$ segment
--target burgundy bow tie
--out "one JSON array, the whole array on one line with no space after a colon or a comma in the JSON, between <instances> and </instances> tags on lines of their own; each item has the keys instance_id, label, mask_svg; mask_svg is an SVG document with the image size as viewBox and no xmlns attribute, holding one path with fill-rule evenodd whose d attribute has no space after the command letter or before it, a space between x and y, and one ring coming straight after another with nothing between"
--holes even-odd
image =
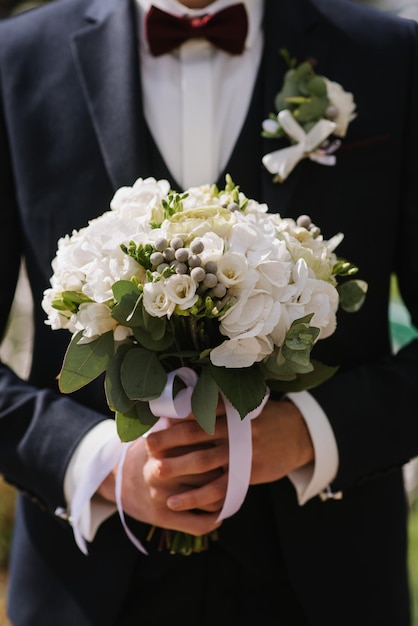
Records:
<instances>
[{"instance_id":1,"label":"burgundy bow tie","mask_svg":"<svg viewBox=\"0 0 418 626\"><path fill-rule=\"evenodd\" d=\"M145 19L145 27L151 53L155 56L159 56L169 52L181 45L190 38L204 38L208 40L214 45L234 55L241 54L243 50L248 30L248 20L245 6L241 3L232 5L214 14L207 14L200 17L176 16L165 12L151 5Z\"/></svg>"}]
</instances>

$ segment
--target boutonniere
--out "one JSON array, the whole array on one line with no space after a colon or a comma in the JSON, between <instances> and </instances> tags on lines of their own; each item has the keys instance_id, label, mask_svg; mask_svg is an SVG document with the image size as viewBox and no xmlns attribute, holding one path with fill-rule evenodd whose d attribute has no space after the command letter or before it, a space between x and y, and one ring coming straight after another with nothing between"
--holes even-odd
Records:
<instances>
[{"instance_id":1,"label":"boutonniere","mask_svg":"<svg viewBox=\"0 0 418 626\"><path fill-rule=\"evenodd\" d=\"M341 144L341 140L346 134L349 123L356 118L356 106L352 94L344 90L339 84L315 73L315 61L307 60L297 65L296 59L291 59L287 51L282 49L281 53L289 65L281 91L275 97L275 109L278 113L271 113L268 119L264 120L262 125L264 137L271 138L287 137L292 145L265 155L262 160L264 165L270 173L274 174L274 182L283 182L302 158L308 158L324 165L335 165L336 159L335 152Z\"/></svg>"}]
</instances>

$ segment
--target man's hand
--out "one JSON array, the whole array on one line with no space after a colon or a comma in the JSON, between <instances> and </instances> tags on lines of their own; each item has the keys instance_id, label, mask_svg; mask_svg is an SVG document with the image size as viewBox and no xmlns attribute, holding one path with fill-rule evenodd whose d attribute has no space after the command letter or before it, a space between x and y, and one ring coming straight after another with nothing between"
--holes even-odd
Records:
<instances>
[{"instance_id":1,"label":"man's hand","mask_svg":"<svg viewBox=\"0 0 418 626\"><path fill-rule=\"evenodd\" d=\"M306 423L297 407L289 400L279 401L269 400L260 416L252 421L252 432L253 452L252 461L251 484L272 482L288 475L294 470L314 461L314 451L312 441Z\"/></svg>"},{"instance_id":2,"label":"man's hand","mask_svg":"<svg viewBox=\"0 0 418 626\"><path fill-rule=\"evenodd\" d=\"M294 470L307 464L314 460L314 451L311 438L305 422L297 407L290 401L275 401L269 400L260 415L251 421L252 429L252 467L250 484L273 482L286 476ZM197 507L207 506L213 490L213 499L218 489L219 497L215 505L219 506L224 499L227 485L226 479L227 463L225 463L225 473L219 478L210 483L197 488L193 488L168 499L167 504L173 510L183 511ZM225 417L220 418L220 410L218 406L217 424L221 424L221 428L218 432L218 437L227 437ZM196 466L203 462L201 456L205 454L201 452L195 455ZM227 444L221 438L214 445L222 445L222 454ZM212 450L214 456L217 450Z\"/></svg>"},{"instance_id":3,"label":"man's hand","mask_svg":"<svg viewBox=\"0 0 418 626\"><path fill-rule=\"evenodd\" d=\"M137 520L164 528L181 531L196 535L204 534L212 531L220 525L216 520L224 500L227 483L228 448L226 418L221 416L217 420L215 435L208 435L192 417L182 420L171 420L168 428L150 433L147 438L141 438L134 442L128 451L123 469L122 502L124 512ZM111 501L115 500L115 481L117 467L99 487L99 494ZM177 503L177 494L187 493L187 506Z\"/></svg>"},{"instance_id":4,"label":"man's hand","mask_svg":"<svg viewBox=\"0 0 418 626\"><path fill-rule=\"evenodd\" d=\"M220 525L216 520L225 500L228 476L228 439L226 417L221 403L217 412L215 435L208 435L192 417L182 420L170 420L167 428L150 433L148 437L137 440L128 451L123 472L122 500L124 511L133 518L153 525L198 535L210 532ZM275 401L269 400L260 416L251 421L253 454L250 484L273 482L284 477L292 471L313 461L314 453L311 439L304 420L296 406L289 401ZM108 500L114 501L115 471L101 485L99 493Z\"/></svg>"}]
</instances>

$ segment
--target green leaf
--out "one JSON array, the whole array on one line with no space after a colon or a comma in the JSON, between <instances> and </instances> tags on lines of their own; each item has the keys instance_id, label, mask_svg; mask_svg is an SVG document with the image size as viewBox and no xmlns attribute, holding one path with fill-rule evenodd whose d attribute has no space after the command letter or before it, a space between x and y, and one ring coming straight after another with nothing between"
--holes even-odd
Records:
<instances>
[{"instance_id":1,"label":"green leaf","mask_svg":"<svg viewBox=\"0 0 418 626\"><path fill-rule=\"evenodd\" d=\"M112 285L112 290L114 297L117 302L121 302L122 298L127 295L134 295L136 298L141 292L137 285L131 281L125 280L119 280Z\"/></svg>"},{"instance_id":2,"label":"green leaf","mask_svg":"<svg viewBox=\"0 0 418 626\"><path fill-rule=\"evenodd\" d=\"M131 409L134 405L135 401L129 398L125 392L121 382L121 377L120 373L121 365L127 353L131 349L129 344L123 344L119 346L117 351L110 361L106 371L105 384L105 390L108 406L115 412L125 413Z\"/></svg>"},{"instance_id":3,"label":"green leaf","mask_svg":"<svg viewBox=\"0 0 418 626\"><path fill-rule=\"evenodd\" d=\"M199 376L198 381L193 392L191 400L192 411L196 419L202 428L209 434L214 434L216 421L216 411L219 395L218 387L208 367L203 367Z\"/></svg>"},{"instance_id":4,"label":"green leaf","mask_svg":"<svg viewBox=\"0 0 418 626\"><path fill-rule=\"evenodd\" d=\"M294 380L289 380L267 379L267 385L272 391L283 392L294 392L301 391L313 388L325 382L333 376L338 370L338 366L329 366L313 360L311 361L314 370L308 373L297 375Z\"/></svg>"},{"instance_id":5,"label":"green leaf","mask_svg":"<svg viewBox=\"0 0 418 626\"><path fill-rule=\"evenodd\" d=\"M166 350L172 346L174 339L173 334L170 328L166 326L164 335L159 339L154 339L151 334L147 331L140 327L134 327L133 330L134 335L137 340L142 347L148 350L158 352Z\"/></svg>"},{"instance_id":6,"label":"green leaf","mask_svg":"<svg viewBox=\"0 0 418 626\"><path fill-rule=\"evenodd\" d=\"M163 338L166 331L169 328L165 317L156 317L152 316L143 308L142 314L143 316L143 325L146 331L151 335L152 339L157 341Z\"/></svg>"},{"instance_id":7,"label":"green leaf","mask_svg":"<svg viewBox=\"0 0 418 626\"><path fill-rule=\"evenodd\" d=\"M123 387L128 397L135 400L148 401L156 398L160 396L166 384L167 379L167 375L163 367L154 352L136 347L130 349L123 360L121 367L121 379Z\"/></svg>"},{"instance_id":8,"label":"green leaf","mask_svg":"<svg viewBox=\"0 0 418 626\"><path fill-rule=\"evenodd\" d=\"M131 410L125 413L116 412L116 422L117 432L122 442L127 442L132 441L140 437L148 431L153 424L157 422L159 418L152 415L149 409L148 403L141 402L137 402ZM144 423L140 420L140 416L144 416L150 414L153 419L147 418L149 423Z\"/></svg>"},{"instance_id":9,"label":"green leaf","mask_svg":"<svg viewBox=\"0 0 418 626\"><path fill-rule=\"evenodd\" d=\"M242 419L250 412L257 408L261 404L266 392L266 385L264 377L259 366L256 365L248 368L232 368L218 367L210 365L210 372L217 385L238 412Z\"/></svg>"},{"instance_id":10,"label":"green leaf","mask_svg":"<svg viewBox=\"0 0 418 626\"><path fill-rule=\"evenodd\" d=\"M345 312L357 312L362 306L365 300L368 287L367 282L360 280L350 280L338 285L337 289L339 294L340 306Z\"/></svg>"},{"instance_id":11,"label":"green leaf","mask_svg":"<svg viewBox=\"0 0 418 626\"><path fill-rule=\"evenodd\" d=\"M130 281L119 281L112 286L112 288L115 298L118 303L113 307L112 316L116 321L125 326L132 328L138 326L143 326L142 307L142 292L135 284Z\"/></svg>"},{"instance_id":12,"label":"green leaf","mask_svg":"<svg viewBox=\"0 0 418 626\"><path fill-rule=\"evenodd\" d=\"M72 339L67 349L61 371L58 377L59 388L62 393L71 393L83 387L95 379L105 371L114 353L114 342L113 331L108 332L91 342L82 344L78 343L82 336L82 331L79 331Z\"/></svg>"}]
</instances>

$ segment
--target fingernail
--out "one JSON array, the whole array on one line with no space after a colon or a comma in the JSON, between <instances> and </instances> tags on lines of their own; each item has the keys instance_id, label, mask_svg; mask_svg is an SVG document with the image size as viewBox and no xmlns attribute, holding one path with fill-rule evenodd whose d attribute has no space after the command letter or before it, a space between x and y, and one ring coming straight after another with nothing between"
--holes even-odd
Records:
<instances>
[{"instance_id":1,"label":"fingernail","mask_svg":"<svg viewBox=\"0 0 418 626\"><path fill-rule=\"evenodd\" d=\"M175 510L177 510L181 508L181 499L175 496L171 496L167 501L167 504L168 508Z\"/></svg>"}]
</instances>

